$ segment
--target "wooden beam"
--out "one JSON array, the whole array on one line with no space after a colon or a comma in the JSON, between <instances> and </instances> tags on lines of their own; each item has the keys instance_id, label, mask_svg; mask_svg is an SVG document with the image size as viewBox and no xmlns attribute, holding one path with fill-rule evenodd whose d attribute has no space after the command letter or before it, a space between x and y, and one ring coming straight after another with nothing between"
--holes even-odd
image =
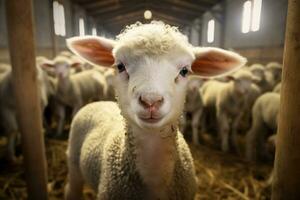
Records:
<instances>
[{"instance_id":1,"label":"wooden beam","mask_svg":"<svg viewBox=\"0 0 300 200\"><path fill-rule=\"evenodd\" d=\"M153 10L152 13L153 13L153 17L157 17L163 19L171 21L184 25L189 25L193 22L192 21L179 18L174 17L160 12Z\"/></svg>"},{"instance_id":2,"label":"wooden beam","mask_svg":"<svg viewBox=\"0 0 300 200\"><path fill-rule=\"evenodd\" d=\"M136 4L138 5L123 7L120 5L119 5L112 7L106 9L101 11L101 10L94 12L89 11L90 15L91 15L96 18L98 17L107 18L111 18L111 17L120 15L135 11L140 10L145 10L145 4Z\"/></svg>"},{"instance_id":3,"label":"wooden beam","mask_svg":"<svg viewBox=\"0 0 300 200\"><path fill-rule=\"evenodd\" d=\"M288 0L288 7L284 54L282 85L281 87L279 116L278 131L276 141L276 150L274 170L274 175L272 191L272 200L296 200L300 199L300 125L299 121L300 109L300 94L299 90L300 82L300 9L300 0Z\"/></svg>"},{"instance_id":4,"label":"wooden beam","mask_svg":"<svg viewBox=\"0 0 300 200\"><path fill-rule=\"evenodd\" d=\"M45 154L44 140L42 132L42 125L41 104L38 97L37 76L37 71L35 65L35 51L34 28L32 9L32 0L10 0L6 2L6 15L8 31L8 40L12 70L15 99L19 129L22 135L22 151L24 158L25 172L27 187L28 199L39 200L43 200L47 199L47 176Z\"/></svg>"}]
</instances>

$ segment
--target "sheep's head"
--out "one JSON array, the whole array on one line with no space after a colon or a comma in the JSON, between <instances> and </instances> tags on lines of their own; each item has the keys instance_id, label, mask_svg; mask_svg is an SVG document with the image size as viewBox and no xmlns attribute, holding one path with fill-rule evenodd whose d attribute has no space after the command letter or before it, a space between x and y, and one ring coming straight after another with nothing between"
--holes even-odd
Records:
<instances>
[{"instance_id":1,"label":"sheep's head","mask_svg":"<svg viewBox=\"0 0 300 200\"><path fill-rule=\"evenodd\" d=\"M93 64L115 68L116 74L114 82L119 103L123 114L126 118L140 127L145 128L158 128L174 122L180 115L183 108L188 74L191 73L204 77L208 77L217 76L235 70L246 63L247 60L237 54L216 48L206 48L194 47L188 43L187 38L177 30L177 28L166 25L161 22L153 22L149 24L137 23L128 27L118 36L116 40L112 40L101 37L86 36L84 37L75 37L67 40L68 46L74 53L82 57Z\"/></svg>"}]
</instances>

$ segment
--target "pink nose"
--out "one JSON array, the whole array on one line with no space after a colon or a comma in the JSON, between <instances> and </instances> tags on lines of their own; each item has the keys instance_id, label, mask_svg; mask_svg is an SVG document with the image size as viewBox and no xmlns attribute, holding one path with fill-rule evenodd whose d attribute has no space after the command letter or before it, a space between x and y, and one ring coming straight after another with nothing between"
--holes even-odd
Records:
<instances>
[{"instance_id":1,"label":"pink nose","mask_svg":"<svg viewBox=\"0 0 300 200\"><path fill-rule=\"evenodd\" d=\"M146 109L158 109L162 104L164 100L163 96L157 94L151 93L145 93L147 94L142 94L139 98L139 103Z\"/></svg>"}]
</instances>

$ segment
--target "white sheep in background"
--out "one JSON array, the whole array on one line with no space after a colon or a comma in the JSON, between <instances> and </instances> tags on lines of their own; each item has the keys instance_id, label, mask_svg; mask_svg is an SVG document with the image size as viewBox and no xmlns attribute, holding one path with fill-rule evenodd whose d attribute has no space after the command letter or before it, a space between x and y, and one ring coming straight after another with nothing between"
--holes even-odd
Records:
<instances>
[{"instance_id":1,"label":"white sheep in background","mask_svg":"<svg viewBox=\"0 0 300 200\"><path fill-rule=\"evenodd\" d=\"M14 90L13 86L12 77L11 66L10 68L9 64L7 69L0 77L0 122L4 130L4 134L7 138L6 156L7 160L13 163L16 161L15 152L15 145L18 132L18 126L16 116L16 110ZM42 113L44 109L48 103L48 97L53 93L54 89L47 75L42 69L37 60L37 79L39 95L41 105L41 109Z\"/></svg>"},{"instance_id":2,"label":"white sheep in background","mask_svg":"<svg viewBox=\"0 0 300 200\"><path fill-rule=\"evenodd\" d=\"M245 105L241 111L242 113L242 115L239 126L239 132L245 135L245 134L250 128L253 120L252 118L251 111L254 104L256 100L262 93L262 92L261 88L254 83L252 83L250 88L249 89L247 96L245 99Z\"/></svg>"},{"instance_id":3,"label":"white sheep in background","mask_svg":"<svg viewBox=\"0 0 300 200\"><path fill-rule=\"evenodd\" d=\"M265 71L266 70L264 66L260 64L254 64L249 67L249 68L252 74L258 78L258 81L257 79L256 83L260 88L261 92L264 93L264 92L272 90L272 87L268 81L267 82Z\"/></svg>"},{"instance_id":4,"label":"white sheep in background","mask_svg":"<svg viewBox=\"0 0 300 200\"><path fill-rule=\"evenodd\" d=\"M217 123L218 127L218 135L221 141L221 148L223 152L228 152L230 149L230 144L232 144L233 150L238 150L236 138L237 130L243 115L242 111L246 105L247 97L251 87L252 82L256 78L247 70L239 70L231 76L227 76L232 80L228 82L221 82L213 80L207 82L202 86L201 91L203 102L204 110L205 114L203 117L208 114L214 115L213 119L217 120L209 123ZM206 122L207 120L203 119L200 121Z\"/></svg>"},{"instance_id":5,"label":"white sheep in background","mask_svg":"<svg viewBox=\"0 0 300 200\"><path fill-rule=\"evenodd\" d=\"M8 64L0 63L0 74L2 74L10 69L10 66Z\"/></svg>"},{"instance_id":6,"label":"white sheep in background","mask_svg":"<svg viewBox=\"0 0 300 200\"><path fill-rule=\"evenodd\" d=\"M252 109L252 116L253 120L251 128L247 134L246 139L246 157L248 161L255 161L267 158L267 160L269 156L267 154L266 145L268 136L272 135L272 134L276 133L277 129L277 120L279 109L280 97L279 93L269 92L260 96L256 101Z\"/></svg>"},{"instance_id":7,"label":"white sheep in background","mask_svg":"<svg viewBox=\"0 0 300 200\"><path fill-rule=\"evenodd\" d=\"M277 84L281 82L282 72L282 65L276 62L271 62L266 65L266 69L265 73L267 81L270 86L270 90L268 91L271 91Z\"/></svg>"},{"instance_id":8,"label":"white sheep in background","mask_svg":"<svg viewBox=\"0 0 300 200\"><path fill-rule=\"evenodd\" d=\"M149 24L137 23L128 27L114 40L94 36L76 37L68 40L68 46L74 52L92 63L108 67L112 66L116 69L115 84L118 104L111 102L101 102L90 104L79 111L72 122L68 148L68 183L66 187L66 199L80 199L82 195L83 180L87 181L97 192L97 199L186 199L194 199L196 188L195 174L192 157L189 149L178 129L177 123L184 107L185 91L187 80L187 73L192 70L196 74L206 77L220 75L226 72L237 69L245 63L245 59L237 54L216 48L206 48L194 47L189 44L186 37L175 28L160 22L153 22Z\"/></svg>"},{"instance_id":9,"label":"white sheep in background","mask_svg":"<svg viewBox=\"0 0 300 200\"><path fill-rule=\"evenodd\" d=\"M190 121L192 129L192 140L195 145L198 145L201 138L201 136L199 133L199 129L201 122L200 122L203 109L202 97L201 96L200 88L204 82L205 81L197 76L190 76L187 85L187 91L186 100L185 104L183 117L181 123L182 129L181 129L184 134L187 129L188 124L188 120L187 118L191 117Z\"/></svg>"},{"instance_id":10,"label":"white sheep in background","mask_svg":"<svg viewBox=\"0 0 300 200\"><path fill-rule=\"evenodd\" d=\"M62 135L65 122L65 106L68 106L72 108L72 117L76 114L79 109L86 104L92 101L101 100L105 98L107 90L107 86L105 78L101 73L95 70L87 70L73 74L70 74L70 71L73 65L77 65L77 63L70 63L70 61L63 57L57 56L54 61L46 64L49 69L47 70L52 70L56 73L58 77L57 86L57 90L55 96L57 103L56 107L58 114L57 112L59 118L57 132L57 137Z\"/></svg>"}]
</instances>

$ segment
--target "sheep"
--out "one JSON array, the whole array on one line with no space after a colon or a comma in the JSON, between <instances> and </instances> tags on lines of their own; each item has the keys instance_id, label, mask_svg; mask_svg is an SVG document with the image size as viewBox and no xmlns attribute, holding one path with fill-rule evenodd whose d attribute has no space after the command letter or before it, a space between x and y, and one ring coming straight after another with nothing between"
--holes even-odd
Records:
<instances>
[{"instance_id":1,"label":"sheep","mask_svg":"<svg viewBox=\"0 0 300 200\"><path fill-rule=\"evenodd\" d=\"M72 108L72 118L80 108L91 101L99 100L103 99L106 95L107 91L107 86L105 78L102 74L95 70L88 70L84 71L74 74L70 74L70 70L74 64L77 65L76 63L70 63L68 59L61 57L56 57L54 62L47 63L47 67L54 70L58 77L57 88L55 96L57 103L56 107L58 114L59 119L56 136L59 137L62 135L65 122L65 106L68 106Z\"/></svg>"},{"instance_id":2,"label":"sheep","mask_svg":"<svg viewBox=\"0 0 300 200\"><path fill-rule=\"evenodd\" d=\"M200 88L204 82L204 80L196 76L190 76L187 85L187 92L185 105L184 110L185 111L183 115L181 123L182 129L181 129L184 134L186 130L188 125L188 120L186 119L190 116L191 117L192 135L192 140L195 145L198 145L200 140L199 136L201 136L198 131L201 117L203 109L202 100L202 98L200 92Z\"/></svg>"},{"instance_id":3,"label":"sheep","mask_svg":"<svg viewBox=\"0 0 300 200\"><path fill-rule=\"evenodd\" d=\"M265 67L263 65L259 64L255 64L251 65L249 69L250 69L251 73L259 79L256 82L257 85L259 86L262 93L269 91L271 91L272 88L269 82L267 81L265 71Z\"/></svg>"},{"instance_id":4,"label":"sheep","mask_svg":"<svg viewBox=\"0 0 300 200\"><path fill-rule=\"evenodd\" d=\"M282 65L276 62L271 62L266 65L266 70L265 75L266 73L266 78L270 86L270 91L279 83L281 82L282 66Z\"/></svg>"},{"instance_id":5,"label":"sheep","mask_svg":"<svg viewBox=\"0 0 300 200\"><path fill-rule=\"evenodd\" d=\"M252 109L252 116L253 122L251 128L248 132L246 136L246 159L251 162L253 162L264 159L268 159L266 148L266 142L268 135L276 133L277 127L277 119L279 110L280 96L278 93L271 92L267 92L259 97L256 101Z\"/></svg>"},{"instance_id":6,"label":"sheep","mask_svg":"<svg viewBox=\"0 0 300 200\"><path fill-rule=\"evenodd\" d=\"M0 121L4 130L4 134L7 138L6 155L6 159L10 162L15 163L17 159L16 160L15 153L15 145L18 132L18 126L16 116L16 111L15 98L12 80L12 76L11 67L9 66L8 70L0 76ZM47 105L48 103L48 97L53 91L49 82L47 74L43 71L39 64L37 64L37 79L41 108L42 112Z\"/></svg>"},{"instance_id":7,"label":"sheep","mask_svg":"<svg viewBox=\"0 0 300 200\"><path fill-rule=\"evenodd\" d=\"M8 64L0 63L0 75L6 72L10 69L10 66Z\"/></svg>"},{"instance_id":8,"label":"sheep","mask_svg":"<svg viewBox=\"0 0 300 200\"><path fill-rule=\"evenodd\" d=\"M233 150L238 151L236 138L238 126L243 116L241 111L245 107L247 96L251 87L252 81L256 79L249 71L245 70L240 70L235 73L231 76L227 76L232 80L228 82L220 82L213 80L206 82L201 89L201 94L202 94L204 110L205 114L203 117L208 117L204 116L208 114L213 114L213 122L209 122L212 123L217 122L218 126L218 135L221 140L221 148L223 152L228 152L230 149L230 143L232 144ZM206 120L202 118L201 122L206 122ZM206 127L204 124L202 126Z\"/></svg>"},{"instance_id":9,"label":"sheep","mask_svg":"<svg viewBox=\"0 0 300 200\"><path fill-rule=\"evenodd\" d=\"M71 38L67 40L68 47L76 54L95 64L115 68L114 84L118 103L108 102L99 102L90 104L80 110L76 115L71 125L67 154L68 166L68 181L65 194L67 199L79 199L82 195L83 179L97 191L97 199L194 199L196 190L195 172L192 157L189 149L178 129L178 120L183 110L188 71L204 77L216 76L236 69L244 64L247 60L237 54L216 48L206 48L194 47L188 43L187 37L181 34L178 29L160 22L152 22L148 24L137 23L127 27L115 40L92 36Z\"/></svg>"}]
</instances>

